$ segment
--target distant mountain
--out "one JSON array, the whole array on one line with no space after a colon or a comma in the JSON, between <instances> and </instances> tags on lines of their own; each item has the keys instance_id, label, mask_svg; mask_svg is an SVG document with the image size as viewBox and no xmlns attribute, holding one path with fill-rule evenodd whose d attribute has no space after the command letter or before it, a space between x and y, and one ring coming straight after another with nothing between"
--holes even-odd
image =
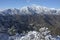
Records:
<instances>
[{"instance_id":1,"label":"distant mountain","mask_svg":"<svg viewBox=\"0 0 60 40\"><path fill-rule=\"evenodd\" d=\"M60 9L50 8L39 6L25 6L27 7L23 7L19 9L14 8L12 9L7 9L0 11L0 14L6 15L4 14L11 14L9 15L14 14L36 14L34 13L41 14L60 14Z\"/></svg>"},{"instance_id":2,"label":"distant mountain","mask_svg":"<svg viewBox=\"0 0 60 40\"><path fill-rule=\"evenodd\" d=\"M56 9L50 8L39 6L25 6L27 7L23 7L19 9L13 8L15 9L8 9L1 11L0 12L0 32L2 32L10 33L10 29L13 30L14 29L15 31L14 30L13 34L16 32L20 33L25 31L26 32L32 30L37 30L37 32L39 28L42 27L48 27L50 31L51 29L52 31L51 30L52 34L59 34L60 36L60 30L59 32L60 28L60 9ZM14 28L12 29L10 28ZM8 31L9 31L9 32L8 32Z\"/></svg>"}]
</instances>

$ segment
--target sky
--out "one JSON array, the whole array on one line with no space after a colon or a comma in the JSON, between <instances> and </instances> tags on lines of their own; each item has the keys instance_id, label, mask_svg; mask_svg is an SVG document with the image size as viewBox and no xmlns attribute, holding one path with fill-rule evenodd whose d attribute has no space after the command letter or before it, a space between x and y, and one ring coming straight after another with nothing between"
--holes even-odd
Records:
<instances>
[{"instance_id":1,"label":"sky","mask_svg":"<svg viewBox=\"0 0 60 40\"><path fill-rule=\"evenodd\" d=\"M0 0L0 9L11 8L20 8L24 6L29 6L33 4L43 6L51 8L60 8L60 0Z\"/></svg>"}]
</instances>

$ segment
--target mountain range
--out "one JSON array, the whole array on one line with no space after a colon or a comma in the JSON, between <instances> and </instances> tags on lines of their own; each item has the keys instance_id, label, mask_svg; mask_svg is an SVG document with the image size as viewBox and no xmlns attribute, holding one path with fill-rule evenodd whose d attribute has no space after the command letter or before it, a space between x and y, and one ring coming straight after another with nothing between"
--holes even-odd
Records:
<instances>
[{"instance_id":1,"label":"mountain range","mask_svg":"<svg viewBox=\"0 0 60 40\"><path fill-rule=\"evenodd\" d=\"M14 8L12 9L7 9L0 11L0 32L3 32L11 34L7 31L10 30L12 28L16 30L13 32L16 32L21 33L25 31L26 32L32 30L36 30L37 32L39 28L44 27L48 27L49 29L50 31L51 29L51 33L56 35L60 35L60 30L59 32L60 28L60 9L50 8L45 7L41 6L27 6L23 7L19 9ZM13 33L13 34L14 34L15 33Z\"/></svg>"}]
</instances>

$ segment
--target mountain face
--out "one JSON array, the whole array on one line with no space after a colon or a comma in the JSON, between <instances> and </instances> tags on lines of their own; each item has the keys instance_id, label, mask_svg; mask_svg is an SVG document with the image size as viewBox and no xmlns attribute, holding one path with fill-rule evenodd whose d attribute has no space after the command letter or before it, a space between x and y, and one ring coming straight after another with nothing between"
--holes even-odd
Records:
<instances>
[{"instance_id":1,"label":"mountain face","mask_svg":"<svg viewBox=\"0 0 60 40\"><path fill-rule=\"evenodd\" d=\"M25 31L26 32L32 30L37 30L37 32L39 28L44 27L48 27L49 29L50 31L51 29L51 33L56 35L59 34L60 36L60 30L59 32L60 28L60 9L56 9L48 8L40 6L26 6L28 7L23 7L20 9L15 9L17 8L12 9L8 9L1 11L0 12L0 30L1 34L3 32L10 34L10 30L14 30L13 29L16 31L12 31L14 35L15 32L21 33Z\"/></svg>"}]
</instances>

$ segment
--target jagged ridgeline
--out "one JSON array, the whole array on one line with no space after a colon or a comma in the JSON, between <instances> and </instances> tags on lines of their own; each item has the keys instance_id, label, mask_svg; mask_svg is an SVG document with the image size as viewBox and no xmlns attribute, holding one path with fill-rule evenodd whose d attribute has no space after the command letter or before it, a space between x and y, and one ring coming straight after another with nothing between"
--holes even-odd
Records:
<instances>
[{"instance_id":1,"label":"jagged ridgeline","mask_svg":"<svg viewBox=\"0 0 60 40\"><path fill-rule=\"evenodd\" d=\"M42 27L48 27L50 31L51 30L52 30L51 33L57 35L55 34L59 34L60 36L60 30L59 32L60 28L60 9L56 9L48 8L40 6L27 6L29 7L24 7L20 9L15 9L17 8L12 9L8 9L1 11L0 12L0 32L3 32L11 34L15 34L16 32L20 33L25 32L27 32L31 30L37 30L37 31Z\"/></svg>"}]
</instances>

